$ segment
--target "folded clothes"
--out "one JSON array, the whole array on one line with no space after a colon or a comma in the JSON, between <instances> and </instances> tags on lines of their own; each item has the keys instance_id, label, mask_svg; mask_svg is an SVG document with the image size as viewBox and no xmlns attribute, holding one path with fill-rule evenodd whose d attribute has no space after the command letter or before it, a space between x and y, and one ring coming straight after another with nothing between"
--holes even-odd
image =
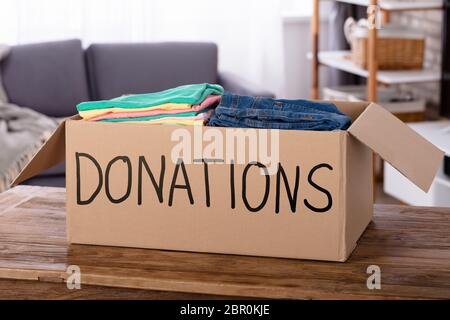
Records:
<instances>
[{"instance_id":1,"label":"folded clothes","mask_svg":"<svg viewBox=\"0 0 450 320\"><path fill-rule=\"evenodd\" d=\"M221 101L209 121L208 125L212 126L254 128L282 129L291 130L306 130L329 131L338 129L345 130L351 125L351 118L340 111L334 104L326 102L317 102L306 100L298 100L276 99L259 97L243 96L226 92L221 96Z\"/></svg>"},{"instance_id":2,"label":"folded clothes","mask_svg":"<svg viewBox=\"0 0 450 320\"><path fill-rule=\"evenodd\" d=\"M129 121L126 123L145 124L152 124L150 125L159 124L170 125L191 126L204 126L206 121L202 120L186 120L182 118L178 118L180 119L161 119L146 121Z\"/></svg>"},{"instance_id":3,"label":"folded clothes","mask_svg":"<svg viewBox=\"0 0 450 320\"><path fill-rule=\"evenodd\" d=\"M169 111L176 110L180 110L180 112L184 112L193 106L189 104L169 103L165 103L165 104L154 106L139 108L114 108L96 109L84 111L79 111L79 115L86 120L92 120L92 118L98 117L110 113L115 113L139 111L149 111L153 110L162 111L166 110Z\"/></svg>"},{"instance_id":4,"label":"folded clothes","mask_svg":"<svg viewBox=\"0 0 450 320\"><path fill-rule=\"evenodd\" d=\"M201 125L206 123L211 126L297 130L317 130L321 131L344 130L350 126L352 120L337 108L334 104L326 102L317 102L306 100L293 100L246 96L225 92L220 85L206 84L198 84L186 85L166 90L161 92L123 96L109 100L86 102L80 103L77 108L81 117L87 121L110 122L123 122L156 124Z\"/></svg>"},{"instance_id":5,"label":"folded clothes","mask_svg":"<svg viewBox=\"0 0 450 320\"><path fill-rule=\"evenodd\" d=\"M172 120L205 120L209 118L213 110L208 110L207 109L197 112L188 112L173 114L161 114L149 116L136 117L116 118L111 118L100 120L98 121L102 122L137 122L159 120L163 119Z\"/></svg>"},{"instance_id":6,"label":"folded clothes","mask_svg":"<svg viewBox=\"0 0 450 320\"><path fill-rule=\"evenodd\" d=\"M171 107L176 108L173 104L183 104L194 105L199 104L205 100L209 95L221 95L224 91L220 85L203 83L205 84L193 84L181 86L163 91L153 93L129 95L123 96L109 100L94 101L88 102L83 102L77 105L77 109L79 112L91 110L114 108L130 109L145 108L156 106L160 106L166 104L172 104Z\"/></svg>"},{"instance_id":7,"label":"folded clothes","mask_svg":"<svg viewBox=\"0 0 450 320\"><path fill-rule=\"evenodd\" d=\"M176 114L190 112L199 112L215 105L219 102L221 96L217 95L209 95L205 100L198 104L192 106L187 104L178 104L179 106L183 106L178 109L165 109L158 106L146 108L128 109L124 112L124 109L118 108L113 108L80 112L80 115L85 119L93 121L97 121L109 119L122 118L128 118L145 117L164 114ZM101 115L92 116L95 112L101 112Z\"/></svg>"}]
</instances>

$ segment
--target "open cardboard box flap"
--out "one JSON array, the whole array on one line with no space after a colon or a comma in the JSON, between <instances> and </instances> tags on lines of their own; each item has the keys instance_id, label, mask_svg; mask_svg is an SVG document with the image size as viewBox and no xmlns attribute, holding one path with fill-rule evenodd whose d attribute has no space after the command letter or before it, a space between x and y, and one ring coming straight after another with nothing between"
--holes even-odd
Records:
<instances>
[{"instance_id":1,"label":"open cardboard box flap","mask_svg":"<svg viewBox=\"0 0 450 320\"><path fill-rule=\"evenodd\" d=\"M67 119L66 119L58 126L50 137L41 147L28 164L24 167L20 173L15 179L11 185L14 186L64 161L65 159L65 126ZM68 119L78 119L78 116L74 116Z\"/></svg>"},{"instance_id":2,"label":"open cardboard box flap","mask_svg":"<svg viewBox=\"0 0 450 320\"><path fill-rule=\"evenodd\" d=\"M353 123L348 130L348 132L377 153L423 191L428 192L439 167L443 162L444 152L439 149L413 130L392 114L377 104L371 103Z\"/></svg>"},{"instance_id":3,"label":"open cardboard box flap","mask_svg":"<svg viewBox=\"0 0 450 320\"><path fill-rule=\"evenodd\" d=\"M386 161L392 165L411 181L427 193L440 165L443 161L444 153L406 125L396 117L382 107L374 103L370 103L356 119L348 130L348 132L381 156ZM17 177L12 184L12 187L48 169L65 160L65 124L67 120L76 120L81 118L77 115L62 122L49 139L40 149L33 158Z\"/></svg>"}]
</instances>

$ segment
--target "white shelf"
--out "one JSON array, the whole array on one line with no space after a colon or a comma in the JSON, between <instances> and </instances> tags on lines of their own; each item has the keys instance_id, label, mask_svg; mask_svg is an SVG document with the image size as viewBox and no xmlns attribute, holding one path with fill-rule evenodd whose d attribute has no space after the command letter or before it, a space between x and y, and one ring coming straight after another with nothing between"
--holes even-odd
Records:
<instances>
[{"instance_id":1,"label":"white shelf","mask_svg":"<svg viewBox=\"0 0 450 320\"><path fill-rule=\"evenodd\" d=\"M379 7L384 10L389 11L396 11L419 10L435 10L443 8L443 0L412 1L397 1L383 0L379 0ZM335 1L346 3L364 6L368 6L371 2L368 0L337 0Z\"/></svg>"},{"instance_id":2,"label":"white shelf","mask_svg":"<svg viewBox=\"0 0 450 320\"><path fill-rule=\"evenodd\" d=\"M440 70L434 69L421 69L419 70L413 70L385 71L381 70L377 72L377 80L382 83L387 84L415 83L440 81L441 77L440 74L441 74ZM367 70L361 68L356 65L348 58L350 51L324 51L319 53L319 63L331 67L363 77L367 78L369 74ZM310 53L308 57L312 57Z\"/></svg>"}]
</instances>

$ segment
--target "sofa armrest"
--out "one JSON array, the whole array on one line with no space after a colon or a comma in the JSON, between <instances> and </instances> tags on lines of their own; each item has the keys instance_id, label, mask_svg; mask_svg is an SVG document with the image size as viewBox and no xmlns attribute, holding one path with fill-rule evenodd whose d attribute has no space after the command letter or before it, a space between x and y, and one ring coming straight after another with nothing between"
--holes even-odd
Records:
<instances>
[{"instance_id":1,"label":"sofa armrest","mask_svg":"<svg viewBox=\"0 0 450 320\"><path fill-rule=\"evenodd\" d=\"M275 97L275 94L269 91L252 84L246 81L240 77L232 73L228 72L219 72L219 84L223 86L225 90L238 94L245 95L254 96L271 97L271 98Z\"/></svg>"}]
</instances>

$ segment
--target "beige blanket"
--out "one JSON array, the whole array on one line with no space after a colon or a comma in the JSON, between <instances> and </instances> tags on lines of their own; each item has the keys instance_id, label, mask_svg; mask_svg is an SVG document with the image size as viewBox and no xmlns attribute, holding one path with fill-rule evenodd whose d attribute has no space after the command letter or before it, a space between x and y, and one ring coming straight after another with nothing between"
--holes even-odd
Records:
<instances>
[{"instance_id":1,"label":"beige blanket","mask_svg":"<svg viewBox=\"0 0 450 320\"><path fill-rule=\"evenodd\" d=\"M14 179L31 159L36 152L46 140L57 126L60 120L48 117L33 110L8 103L7 96L0 77L0 192L6 190ZM0 46L0 65L2 59L8 54L9 50L7 46Z\"/></svg>"}]
</instances>

